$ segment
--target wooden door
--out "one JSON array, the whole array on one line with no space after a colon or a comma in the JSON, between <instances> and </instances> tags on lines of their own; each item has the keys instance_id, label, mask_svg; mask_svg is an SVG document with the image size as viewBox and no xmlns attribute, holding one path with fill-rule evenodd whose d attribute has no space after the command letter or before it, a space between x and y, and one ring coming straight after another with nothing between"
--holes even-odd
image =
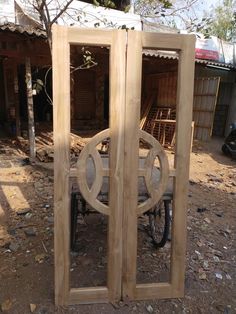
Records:
<instances>
[{"instance_id":1,"label":"wooden door","mask_svg":"<svg viewBox=\"0 0 236 314\"><path fill-rule=\"evenodd\" d=\"M123 175L124 145L125 83L125 63L126 33L120 30L108 31L96 31L54 26L53 31L53 97L54 103L53 107L54 129L54 177L55 181L54 194L55 236L54 240L55 262L55 300L57 304L91 303L113 301L121 299L122 257L122 225ZM80 154L77 168L70 168L70 45L81 45L110 47L110 112L112 112L109 123L110 128L99 133L88 143ZM93 208L109 217L108 230L108 271L107 286L82 288L70 288L70 210L70 189L69 182L70 178L78 178L80 191L84 198ZM109 169L104 169L101 159L96 147L104 138L110 138ZM85 169L88 156L92 157L96 171L96 179L90 189L87 184ZM97 197L102 185L102 177L109 177L109 204L105 205L99 201Z\"/></svg>"},{"instance_id":2,"label":"wooden door","mask_svg":"<svg viewBox=\"0 0 236 314\"><path fill-rule=\"evenodd\" d=\"M214 120L215 110L218 94L220 79L220 77L211 77L207 78L198 78L195 80L194 89L193 115L194 127L194 138L203 141L207 141L211 138L212 134Z\"/></svg>"},{"instance_id":3,"label":"wooden door","mask_svg":"<svg viewBox=\"0 0 236 314\"><path fill-rule=\"evenodd\" d=\"M83 30L69 27L53 26L53 55L54 143L54 209L55 225L54 229L55 257L55 299L57 304L91 303L98 302L114 302L127 298L131 300L179 297L183 296L185 265L187 190L188 184L191 132L195 36L189 35L155 34L135 31L115 30L110 31L92 30ZM110 109L109 128L95 135L84 148L79 156L76 168L70 168L70 71L69 49L71 44L110 46L110 88L109 103ZM140 129L141 78L142 64L142 48L173 50L179 51L179 65L177 91L176 151L174 167L169 169L168 160L163 148L157 140L149 134ZM70 177L77 178L82 196L93 208L109 217L108 246L108 286L83 288L69 288L69 273L70 198L69 181ZM173 210L171 264L171 277L170 282L161 283L141 284L136 284L137 236L137 226L138 216L146 212L158 203L166 189L170 175L174 177L173 192ZM104 167L96 147L105 138L110 138L108 169ZM97 197L102 185L103 177L109 177L109 205L100 202ZM138 177L143 177L147 187L149 196L142 204L138 200ZM92 158L96 174L93 184L89 188L86 177L86 165L88 158ZM140 139L149 144L150 149L143 166L139 164L139 143ZM157 186L151 183L152 171L156 156L160 162L160 179Z\"/></svg>"}]
</instances>

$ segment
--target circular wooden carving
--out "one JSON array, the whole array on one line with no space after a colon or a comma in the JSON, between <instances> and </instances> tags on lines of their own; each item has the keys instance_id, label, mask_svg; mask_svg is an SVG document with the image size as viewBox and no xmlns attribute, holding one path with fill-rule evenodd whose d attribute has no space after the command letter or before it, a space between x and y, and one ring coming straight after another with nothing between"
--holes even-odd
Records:
<instances>
[{"instance_id":1,"label":"circular wooden carving","mask_svg":"<svg viewBox=\"0 0 236 314\"><path fill-rule=\"evenodd\" d=\"M103 167L102 159L100 155L96 148L96 146L100 143L105 139L109 137L109 128L99 133L94 136L86 145L81 152L78 159L77 164L77 174L78 172L77 180L79 185L80 191L83 197L86 201L89 204L98 211L103 214L109 215L109 207L98 200L97 197L101 189L103 181L103 177L107 175L107 168L106 171ZM92 184L91 188L89 188L87 180L87 162L88 158L92 158L94 165L95 169L94 171L95 179Z\"/></svg>"},{"instance_id":2,"label":"circular wooden carving","mask_svg":"<svg viewBox=\"0 0 236 314\"><path fill-rule=\"evenodd\" d=\"M147 190L150 196L147 200L142 203L138 205L137 213L140 215L147 211L157 204L167 189L169 176L169 168L168 159L163 148L159 142L151 135L143 130L139 130L140 138L150 145L151 147L146 158L143 168L139 169L140 176L143 176L146 184ZM152 177L153 172L154 164L156 157L158 157L160 164L158 183L157 185L153 182Z\"/></svg>"},{"instance_id":3,"label":"circular wooden carving","mask_svg":"<svg viewBox=\"0 0 236 314\"><path fill-rule=\"evenodd\" d=\"M77 179L81 194L88 204L98 211L103 214L109 215L110 209L109 207L98 200L98 195L101 190L104 177L108 176L110 168L104 169L102 159L96 148L96 146L104 140L110 137L109 129L107 129L95 135L86 145L80 154L77 163L77 172L78 174ZM157 204L166 190L168 184L169 174L169 170L168 159L160 143L152 136L143 130L139 130L140 138L150 145L151 147L146 158L143 166L137 170L137 176L144 178L149 196L149 198L142 203L138 205L137 214L139 215L147 211ZM153 180L153 170L156 157L158 157L160 164L160 169L156 170L158 173L158 185ZM93 179L90 188L87 179L87 175L89 171L92 172L95 178ZM93 161L94 169L88 169L87 162L90 157ZM107 191L109 191L109 187L107 187Z\"/></svg>"}]
</instances>

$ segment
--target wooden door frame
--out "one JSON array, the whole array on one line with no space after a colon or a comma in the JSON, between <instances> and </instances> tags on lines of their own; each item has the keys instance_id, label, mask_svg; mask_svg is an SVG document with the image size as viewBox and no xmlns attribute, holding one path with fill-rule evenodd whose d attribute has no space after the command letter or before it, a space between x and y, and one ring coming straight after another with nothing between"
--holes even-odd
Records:
<instances>
[{"instance_id":1,"label":"wooden door frame","mask_svg":"<svg viewBox=\"0 0 236 314\"><path fill-rule=\"evenodd\" d=\"M128 36L125 30L88 30L53 25L53 95L54 135L54 218L55 290L55 300L58 305L81 303L115 302L121 298L138 299L183 297L184 285L186 238L186 217L190 151L193 93L194 61L194 51L195 37L191 35L145 33L136 31L128 31ZM111 142L110 147L110 167L109 171L110 183L109 220L108 282L107 287L96 287L71 289L69 284L70 216L69 210L70 202L69 178L77 176L76 171L70 168L70 47L74 44L110 46L110 118L108 130ZM171 173L174 177L174 197L171 260L171 278L169 283L136 284L137 232L137 203L138 196L135 187L137 183L139 132L140 113L142 48L148 49L173 50L179 52L179 60L177 94L176 153L174 168ZM128 41L127 52L126 58L126 45Z\"/></svg>"},{"instance_id":2,"label":"wooden door frame","mask_svg":"<svg viewBox=\"0 0 236 314\"><path fill-rule=\"evenodd\" d=\"M173 298L182 297L184 293L185 260L186 246L187 193L188 189L191 137L192 121L193 99L194 65L195 67L195 35L189 35L144 33L146 32L128 31L127 61L126 83L125 148L125 158L124 162L125 176L124 180L130 184L125 186L124 203L124 220L123 227L125 234L125 239L123 253L123 298L127 298L133 300L139 300L159 298ZM174 51L179 53L177 92L176 123L176 141L174 167L170 172L174 179L173 219L172 226L171 265L170 282L162 283L140 284L136 284L137 231L137 195L134 195L133 186L137 186L137 163L134 162L134 156L138 156L139 140L137 133L140 116L141 82L141 75L140 71L142 64L142 49L156 49Z\"/></svg>"},{"instance_id":3,"label":"wooden door frame","mask_svg":"<svg viewBox=\"0 0 236 314\"><path fill-rule=\"evenodd\" d=\"M125 67L126 33L121 30L104 31L98 30L87 30L53 25L53 104L54 126L54 213L55 220L54 227L55 280L55 301L57 305L83 303L98 303L118 300L121 298L122 258L122 219L123 179L124 133L125 79ZM110 189L109 193L110 197L109 229L108 242L109 249L108 256L108 280L107 287L70 288L69 280L70 258L69 254L70 248L70 212L69 214L70 202L69 178L77 176L77 172L70 168L70 45L77 45L106 46L110 47L110 108L113 113L110 117L109 125L110 147Z\"/></svg>"}]
</instances>

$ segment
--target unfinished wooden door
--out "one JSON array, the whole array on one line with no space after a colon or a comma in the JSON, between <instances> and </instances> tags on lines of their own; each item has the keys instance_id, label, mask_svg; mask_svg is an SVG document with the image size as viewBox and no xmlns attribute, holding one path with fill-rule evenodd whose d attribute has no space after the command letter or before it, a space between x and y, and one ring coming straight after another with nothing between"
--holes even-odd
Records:
<instances>
[{"instance_id":1,"label":"unfinished wooden door","mask_svg":"<svg viewBox=\"0 0 236 314\"><path fill-rule=\"evenodd\" d=\"M194 138L203 141L207 141L211 138L212 134L214 119L215 110L218 94L220 79L220 77L208 77L203 78L198 78L195 80L194 89L193 113L194 129Z\"/></svg>"},{"instance_id":2,"label":"unfinished wooden door","mask_svg":"<svg viewBox=\"0 0 236 314\"><path fill-rule=\"evenodd\" d=\"M189 167L189 157L191 137L194 54L194 36L190 35L155 34L135 31L115 30L106 31L96 30L85 30L53 26L53 78L54 112L54 204L55 226L54 230L55 254L55 299L57 304L89 303L100 302L115 302L121 299L145 299L179 297L183 296L185 264L186 236L186 214ZM109 128L95 135L84 148L79 157L77 168L70 168L70 75L69 52L72 44L108 46L110 50L110 96L109 103L110 109ZM168 159L160 143L148 133L139 129L141 89L142 48L149 49L157 49L174 50L179 53L179 64L177 94L176 155L174 167L169 169ZM76 177L79 184L80 191L84 198L93 208L109 217L108 246L108 274L107 287L70 288L69 283L70 194L69 177ZM137 238L137 218L155 205L160 199L165 191L170 176L174 177L173 194L173 219L172 230L171 275L170 281L165 283L136 284ZM110 138L108 168L104 168L101 158L96 149L97 145L105 138ZM109 204L105 205L99 201L97 197L101 187L103 177L109 177ZM138 202L138 177L144 177L149 194L149 198L142 203ZM92 157L96 174L93 184L89 187L86 178L86 161ZM143 166L139 166L139 143L140 139L148 143L150 149ZM154 161L157 156L160 162L160 180L157 187L152 184L151 180Z\"/></svg>"}]
</instances>

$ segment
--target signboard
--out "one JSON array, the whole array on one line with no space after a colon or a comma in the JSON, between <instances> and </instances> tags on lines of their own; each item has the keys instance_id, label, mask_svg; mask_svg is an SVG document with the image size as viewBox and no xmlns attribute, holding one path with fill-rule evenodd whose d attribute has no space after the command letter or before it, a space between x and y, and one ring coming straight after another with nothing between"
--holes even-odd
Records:
<instances>
[{"instance_id":1,"label":"signboard","mask_svg":"<svg viewBox=\"0 0 236 314\"><path fill-rule=\"evenodd\" d=\"M197 35L195 51L195 56L199 59L210 60L223 63L230 64L234 64L234 44L232 43L226 42L214 36L210 36L212 37L210 38L205 39L203 35Z\"/></svg>"},{"instance_id":2,"label":"signboard","mask_svg":"<svg viewBox=\"0 0 236 314\"><path fill-rule=\"evenodd\" d=\"M195 50L195 54L196 58L208 60L212 60L219 61L220 54L219 53L219 45L218 40L216 37L208 39L202 38L197 37Z\"/></svg>"}]
</instances>

